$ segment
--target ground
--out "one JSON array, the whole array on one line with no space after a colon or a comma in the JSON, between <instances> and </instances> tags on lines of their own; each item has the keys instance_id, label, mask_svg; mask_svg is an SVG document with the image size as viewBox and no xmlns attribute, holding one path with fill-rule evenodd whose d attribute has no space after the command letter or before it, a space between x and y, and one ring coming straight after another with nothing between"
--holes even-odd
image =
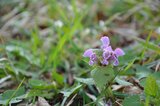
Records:
<instances>
[{"instance_id":1,"label":"ground","mask_svg":"<svg viewBox=\"0 0 160 106\"><path fill-rule=\"evenodd\" d=\"M159 106L160 102L160 21L160 0L0 0L0 81L0 104L2 105L25 106L23 105L46 106L111 106ZM84 51L90 48L100 48L101 44L100 38L104 36L109 37L113 49L120 48L125 52L124 56L118 58L120 62L118 66L112 67L110 70L109 66L90 66L88 63L88 58L84 58L83 55ZM103 74L107 74L108 76L104 78ZM104 90L99 87L104 85ZM96 76L92 74L96 72Z\"/></svg>"}]
</instances>

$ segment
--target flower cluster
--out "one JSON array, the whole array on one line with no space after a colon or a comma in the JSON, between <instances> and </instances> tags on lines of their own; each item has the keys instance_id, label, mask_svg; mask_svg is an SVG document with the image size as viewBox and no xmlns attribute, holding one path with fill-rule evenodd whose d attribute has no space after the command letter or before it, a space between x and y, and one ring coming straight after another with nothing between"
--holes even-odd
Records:
<instances>
[{"instance_id":1,"label":"flower cluster","mask_svg":"<svg viewBox=\"0 0 160 106\"><path fill-rule=\"evenodd\" d=\"M108 37L104 36L106 37L101 37L101 39L102 45L100 49L97 50L100 51L101 51L101 56L97 55L95 51L95 49L89 49L85 51L83 55L84 57L88 57L90 58L89 65L93 65L98 63L99 62L103 65L107 65L111 63L112 64L115 66L117 66L119 63L118 58L119 56L123 56L125 54L123 50L119 48L116 48L114 51L110 45L110 41Z\"/></svg>"}]
</instances>

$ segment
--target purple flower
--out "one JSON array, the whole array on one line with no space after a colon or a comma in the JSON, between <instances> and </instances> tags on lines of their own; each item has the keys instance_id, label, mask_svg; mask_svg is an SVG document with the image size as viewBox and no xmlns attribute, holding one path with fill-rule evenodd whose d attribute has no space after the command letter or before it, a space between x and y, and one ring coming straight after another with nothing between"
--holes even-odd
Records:
<instances>
[{"instance_id":1,"label":"purple flower","mask_svg":"<svg viewBox=\"0 0 160 106\"><path fill-rule=\"evenodd\" d=\"M115 51L114 51L117 56L117 57L125 55L124 51L121 49L120 48L116 48Z\"/></svg>"},{"instance_id":2,"label":"purple flower","mask_svg":"<svg viewBox=\"0 0 160 106\"><path fill-rule=\"evenodd\" d=\"M101 61L101 64L105 65L109 65L107 64L111 63L115 66L117 66L119 63L118 58L119 56L123 56L125 54L123 50L119 48L116 48L114 51L110 45L110 41L108 37L104 36L106 37L101 37L101 39L100 39L102 43L101 49L98 50L101 52L102 52L102 59L100 58L102 60L98 60L97 56L96 55L93 51L93 49L89 49L85 51L83 55L84 57L88 57L90 58L89 65L93 65L94 64L98 62L96 61Z\"/></svg>"},{"instance_id":3,"label":"purple flower","mask_svg":"<svg viewBox=\"0 0 160 106\"><path fill-rule=\"evenodd\" d=\"M102 55L103 59L101 63L104 65L108 65L110 61L111 62L112 62L114 66L117 66L119 63L118 58L119 56L123 56L125 54L123 50L119 48L118 48L113 51L111 47L111 46L106 47L108 48L103 49L103 54Z\"/></svg>"},{"instance_id":4,"label":"purple flower","mask_svg":"<svg viewBox=\"0 0 160 106\"><path fill-rule=\"evenodd\" d=\"M102 46L100 47L103 49L108 47L110 43L110 41L108 37L104 36L105 37L101 37Z\"/></svg>"},{"instance_id":5,"label":"purple flower","mask_svg":"<svg viewBox=\"0 0 160 106\"><path fill-rule=\"evenodd\" d=\"M113 51L111 47L112 46L109 46L103 49L103 54L102 55L103 59L101 63L104 65L108 65L109 64L108 60L111 56L111 52Z\"/></svg>"},{"instance_id":6,"label":"purple flower","mask_svg":"<svg viewBox=\"0 0 160 106\"><path fill-rule=\"evenodd\" d=\"M112 62L114 66L117 66L119 63L117 55L113 52L112 52L110 57L109 60L110 61Z\"/></svg>"},{"instance_id":7,"label":"purple flower","mask_svg":"<svg viewBox=\"0 0 160 106\"><path fill-rule=\"evenodd\" d=\"M89 57L90 58L89 65L93 65L93 64L97 63L97 57L95 53L94 53L92 49L89 49L85 51L83 55L85 57Z\"/></svg>"}]
</instances>

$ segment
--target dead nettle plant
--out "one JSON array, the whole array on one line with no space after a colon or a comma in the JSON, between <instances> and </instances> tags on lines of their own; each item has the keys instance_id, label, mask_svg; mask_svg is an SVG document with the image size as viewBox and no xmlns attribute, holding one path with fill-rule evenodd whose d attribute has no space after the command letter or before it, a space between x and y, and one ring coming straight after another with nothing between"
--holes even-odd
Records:
<instances>
[{"instance_id":1,"label":"dead nettle plant","mask_svg":"<svg viewBox=\"0 0 160 106\"><path fill-rule=\"evenodd\" d=\"M85 57L89 58L89 65L95 68L91 71L91 75L93 79L96 86L101 94L105 97L108 102L109 98L113 100L113 94L111 88L112 83L120 71L116 72L114 71L114 67L118 67L119 63L118 57L125 55L124 51L120 48L115 48L117 49L113 50L111 44L110 46L110 41L108 37L106 36L102 37L100 38L102 39L100 39L102 43L101 47L97 49L88 49L84 52L83 57Z\"/></svg>"}]
</instances>

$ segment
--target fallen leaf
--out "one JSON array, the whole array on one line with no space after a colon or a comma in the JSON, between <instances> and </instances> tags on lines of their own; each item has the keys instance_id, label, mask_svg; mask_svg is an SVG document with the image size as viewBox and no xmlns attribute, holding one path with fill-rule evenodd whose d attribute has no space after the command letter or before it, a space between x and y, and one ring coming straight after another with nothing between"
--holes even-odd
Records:
<instances>
[{"instance_id":1,"label":"fallen leaf","mask_svg":"<svg viewBox=\"0 0 160 106\"><path fill-rule=\"evenodd\" d=\"M50 106L48 102L43 98L42 97L38 97L38 101L36 106Z\"/></svg>"},{"instance_id":2,"label":"fallen leaf","mask_svg":"<svg viewBox=\"0 0 160 106\"><path fill-rule=\"evenodd\" d=\"M139 87L135 86L126 86L123 90L124 93L131 94L138 94L142 93L142 91Z\"/></svg>"}]
</instances>

